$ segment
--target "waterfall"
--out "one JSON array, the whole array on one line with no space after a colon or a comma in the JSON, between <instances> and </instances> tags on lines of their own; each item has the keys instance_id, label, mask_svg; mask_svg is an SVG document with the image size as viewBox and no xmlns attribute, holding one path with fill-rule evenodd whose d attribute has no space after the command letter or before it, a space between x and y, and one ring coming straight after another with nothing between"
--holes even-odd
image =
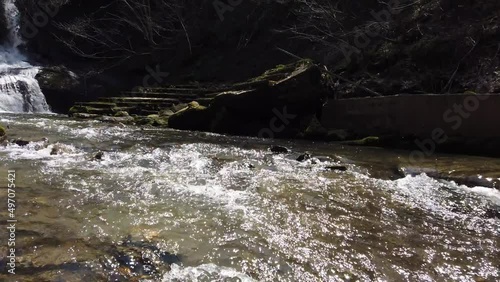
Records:
<instances>
[{"instance_id":1,"label":"waterfall","mask_svg":"<svg viewBox=\"0 0 500 282\"><path fill-rule=\"evenodd\" d=\"M7 25L8 32L8 41L0 46L0 112L50 112L50 109L35 77L39 71L38 67L30 65L26 60L26 57L19 51L18 47L23 44L22 36L19 34L20 26L20 14L14 0L0 0L4 6Z\"/></svg>"}]
</instances>

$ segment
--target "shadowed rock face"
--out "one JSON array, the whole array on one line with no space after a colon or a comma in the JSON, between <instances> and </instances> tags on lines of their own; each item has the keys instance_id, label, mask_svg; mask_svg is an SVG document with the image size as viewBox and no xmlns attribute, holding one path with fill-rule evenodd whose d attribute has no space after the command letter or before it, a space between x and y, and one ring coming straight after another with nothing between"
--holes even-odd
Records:
<instances>
[{"instance_id":1,"label":"shadowed rock face","mask_svg":"<svg viewBox=\"0 0 500 282\"><path fill-rule=\"evenodd\" d=\"M325 100L327 92L323 87L321 71L317 66L307 61L302 61L286 66L281 66L267 72L260 77L253 79L252 82L261 81L266 82L254 89L240 92L223 93L215 97L208 107L193 105L172 115L169 119L169 126L176 129L207 131L211 132L262 137L295 137L307 127L312 117L317 114Z\"/></svg>"},{"instance_id":2,"label":"shadowed rock face","mask_svg":"<svg viewBox=\"0 0 500 282\"><path fill-rule=\"evenodd\" d=\"M7 38L8 33L7 26L7 22L5 16L5 11L4 7L3 0L2 0L0 4L0 45L4 44Z\"/></svg>"},{"instance_id":3,"label":"shadowed rock face","mask_svg":"<svg viewBox=\"0 0 500 282\"><path fill-rule=\"evenodd\" d=\"M52 110L57 113L66 113L69 109L83 92L78 77L73 73L63 67L48 67L43 69L37 74L36 78L45 97Z\"/></svg>"}]
</instances>

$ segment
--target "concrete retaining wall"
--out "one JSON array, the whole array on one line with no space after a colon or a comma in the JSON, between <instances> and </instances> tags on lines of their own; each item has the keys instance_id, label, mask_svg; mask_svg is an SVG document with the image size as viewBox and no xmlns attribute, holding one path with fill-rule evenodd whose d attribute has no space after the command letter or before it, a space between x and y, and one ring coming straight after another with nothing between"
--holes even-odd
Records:
<instances>
[{"instance_id":1,"label":"concrete retaining wall","mask_svg":"<svg viewBox=\"0 0 500 282\"><path fill-rule=\"evenodd\" d=\"M394 133L402 135L414 135L426 138L430 136L441 128L447 136L458 136L474 138L495 137L500 137L500 95L496 94L467 95L459 94L427 94L425 95L401 95L381 97L331 100L324 106L321 121L324 127L331 129L347 129L361 134L376 135L387 133Z\"/></svg>"}]
</instances>

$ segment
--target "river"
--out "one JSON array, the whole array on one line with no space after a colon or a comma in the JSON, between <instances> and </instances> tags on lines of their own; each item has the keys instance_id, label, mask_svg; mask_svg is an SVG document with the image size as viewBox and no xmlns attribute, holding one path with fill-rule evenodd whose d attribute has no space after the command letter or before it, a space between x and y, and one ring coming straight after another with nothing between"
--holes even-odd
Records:
<instances>
[{"instance_id":1,"label":"river","mask_svg":"<svg viewBox=\"0 0 500 282\"><path fill-rule=\"evenodd\" d=\"M408 166L408 152L373 148L344 147L338 144L303 141L272 140L223 136L214 134L117 125L88 121L80 121L57 115L0 113L0 124L8 126L9 139L41 140L25 146L9 144L0 147L1 172L0 185L7 188L7 170L16 170L16 276L0 274L0 280L15 281L451 281L498 281L500 277L500 191L484 187L470 188L423 175L400 177L396 172L398 167ZM499 159L453 155L437 155L435 159L417 165L498 177L500 165ZM273 145L282 145L292 149L290 154L272 154L268 148ZM6 230L7 202L2 200L0 230ZM322 158L300 162L294 160L305 151ZM331 171L325 167L340 163L347 165L348 171ZM1 253L7 253L7 241L2 239ZM1 200L7 198L7 189L0 189ZM94 158L98 152L104 153L100 160ZM1 238L7 237L7 231L1 231ZM2 267L8 262L4 256Z\"/></svg>"}]
</instances>

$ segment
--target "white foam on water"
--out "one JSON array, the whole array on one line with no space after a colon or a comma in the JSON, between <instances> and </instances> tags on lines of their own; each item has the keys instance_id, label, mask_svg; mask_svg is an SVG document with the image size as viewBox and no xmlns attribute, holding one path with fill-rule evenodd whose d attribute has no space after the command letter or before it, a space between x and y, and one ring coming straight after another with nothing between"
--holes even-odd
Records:
<instances>
[{"instance_id":1,"label":"white foam on water","mask_svg":"<svg viewBox=\"0 0 500 282\"><path fill-rule=\"evenodd\" d=\"M38 141L36 142L31 142L25 146L20 146L14 143L10 143L5 146L0 147L0 152L2 151L7 152L8 159L13 160L41 160L45 159L48 161L55 160L58 166L62 166L67 165L67 161L77 162L80 161L74 157L83 156L83 152L80 151L71 145L59 144L59 143L47 145L45 141ZM62 147L62 149L59 154L55 155L51 155L52 150L55 146Z\"/></svg>"},{"instance_id":2,"label":"white foam on water","mask_svg":"<svg viewBox=\"0 0 500 282\"><path fill-rule=\"evenodd\" d=\"M485 197L495 203L495 204L500 206L500 190L494 189L493 188L481 187L477 186L479 187L467 188L469 187L463 187L464 189L482 196Z\"/></svg>"},{"instance_id":3,"label":"white foam on water","mask_svg":"<svg viewBox=\"0 0 500 282\"><path fill-rule=\"evenodd\" d=\"M187 282L210 281L224 282L227 281L236 281L247 282L256 281L244 273L240 272L233 268L220 266L213 264L204 264L194 267L184 267L174 264L171 267L171 271L164 275L162 281L167 282L173 281L180 282L186 281Z\"/></svg>"}]
</instances>

